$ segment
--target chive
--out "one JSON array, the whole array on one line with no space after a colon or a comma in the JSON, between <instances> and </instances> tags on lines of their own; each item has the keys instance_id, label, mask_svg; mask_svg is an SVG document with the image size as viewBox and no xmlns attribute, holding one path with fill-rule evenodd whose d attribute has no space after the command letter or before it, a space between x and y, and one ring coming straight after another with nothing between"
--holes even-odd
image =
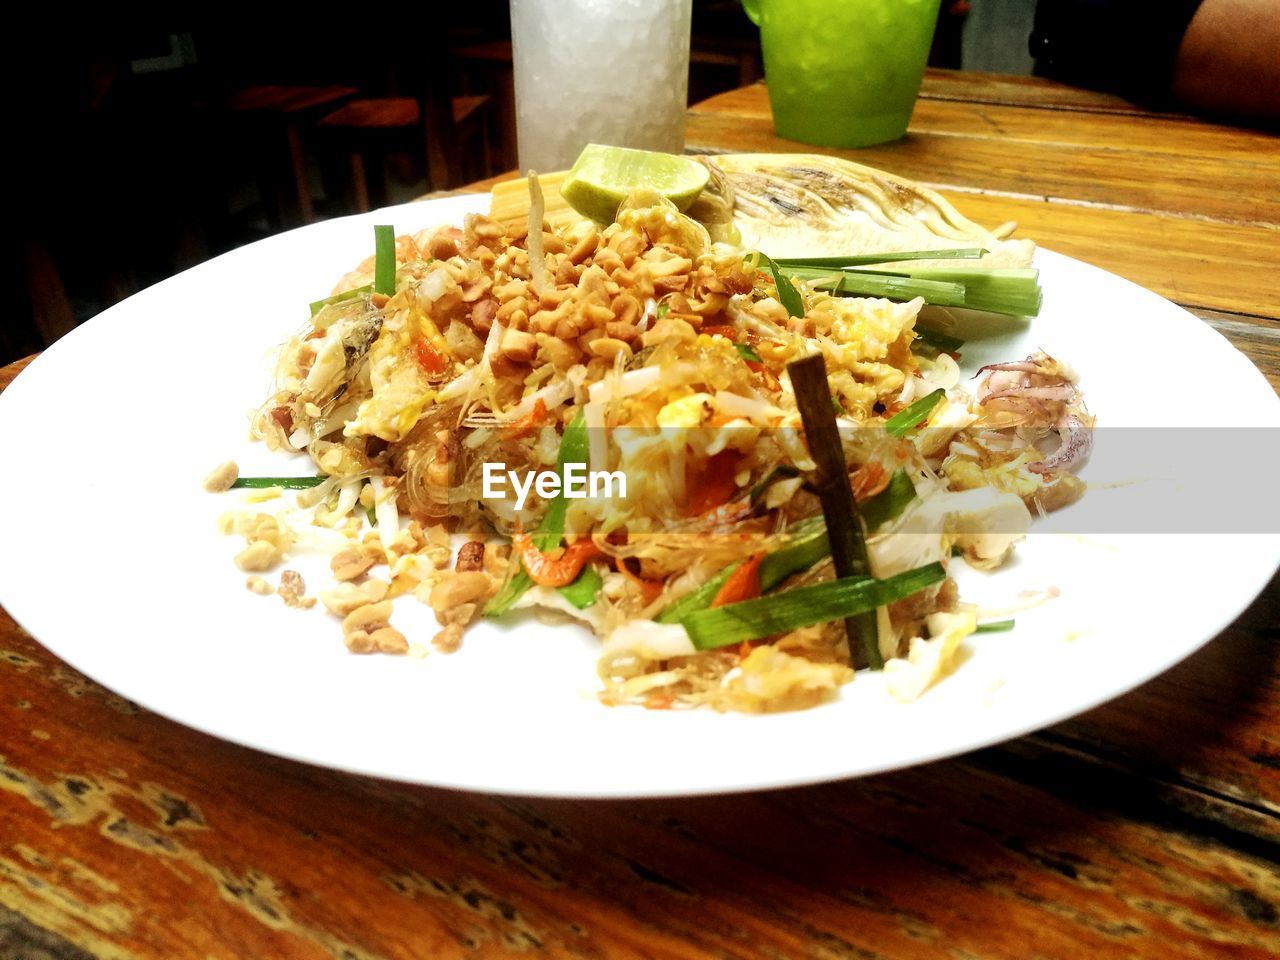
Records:
<instances>
[{"instance_id":1,"label":"chive","mask_svg":"<svg viewBox=\"0 0 1280 960\"><path fill-rule=\"evenodd\" d=\"M872 267L855 267L785 266L788 273L814 285L818 289L830 289L838 295L877 296L898 300L908 300L918 296L935 305L958 307L1008 315L1032 317L1038 315L1042 302L1042 291L1038 282L1038 271L1033 268L991 268L979 266L912 266L908 264L890 268Z\"/></svg>"},{"instance_id":2,"label":"chive","mask_svg":"<svg viewBox=\"0 0 1280 960\"><path fill-rule=\"evenodd\" d=\"M588 434L583 413L579 411L564 430L557 459L556 469L561 481L560 491L552 501L532 539L535 545L542 551L552 550L560 546L564 531L565 517L568 504L565 492L566 486L566 464L583 464L587 462L589 454Z\"/></svg>"},{"instance_id":3,"label":"chive","mask_svg":"<svg viewBox=\"0 0 1280 960\"><path fill-rule=\"evenodd\" d=\"M377 526L377 521L376 510L374 506L369 506L365 508L365 513L370 526Z\"/></svg>"},{"instance_id":4,"label":"chive","mask_svg":"<svg viewBox=\"0 0 1280 960\"><path fill-rule=\"evenodd\" d=\"M896 438L901 437L925 420L944 397L945 392L942 388L938 388L926 396L915 401L885 422L885 429L890 435Z\"/></svg>"},{"instance_id":5,"label":"chive","mask_svg":"<svg viewBox=\"0 0 1280 960\"><path fill-rule=\"evenodd\" d=\"M232 484L232 489L261 489L275 487L294 490L308 489L316 487L329 478L324 475L318 475L313 477L239 477Z\"/></svg>"},{"instance_id":6,"label":"chive","mask_svg":"<svg viewBox=\"0 0 1280 960\"><path fill-rule=\"evenodd\" d=\"M556 468L561 478L560 491L552 501L531 539L534 546L543 551L559 548L563 537L567 500L565 494L565 470L568 463L586 463L588 456L588 437L583 413L579 411L565 429L561 442ZM485 616L498 616L506 612L534 583L521 564L510 579L488 603L484 610ZM571 584L561 590L571 590L575 584Z\"/></svg>"},{"instance_id":7,"label":"chive","mask_svg":"<svg viewBox=\"0 0 1280 960\"><path fill-rule=\"evenodd\" d=\"M965 305L965 287L959 283L917 279L902 275L897 276L886 273L860 273L809 268L796 268L790 271L794 276L813 284L816 289L825 289L836 295L851 296L872 296L905 301L920 297L932 304L961 307Z\"/></svg>"},{"instance_id":8,"label":"chive","mask_svg":"<svg viewBox=\"0 0 1280 960\"><path fill-rule=\"evenodd\" d=\"M666 317L670 310L670 304L665 302L657 304L656 313L656 319L662 319Z\"/></svg>"},{"instance_id":9,"label":"chive","mask_svg":"<svg viewBox=\"0 0 1280 960\"><path fill-rule=\"evenodd\" d=\"M484 611L485 616L499 616L505 613L533 586L533 582L521 564L512 577L485 606Z\"/></svg>"},{"instance_id":10,"label":"chive","mask_svg":"<svg viewBox=\"0 0 1280 960\"><path fill-rule=\"evenodd\" d=\"M844 256L830 256L780 259L779 264L785 268L800 267L836 267L866 265L913 260L956 259L979 259L989 251L981 248L958 248L940 250L863 254Z\"/></svg>"},{"instance_id":11,"label":"chive","mask_svg":"<svg viewBox=\"0 0 1280 960\"><path fill-rule=\"evenodd\" d=\"M905 470L899 469L893 473L886 488L859 505L861 514L868 530L874 531L888 522L897 518L916 497L915 486Z\"/></svg>"},{"instance_id":12,"label":"chive","mask_svg":"<svg viewBox=\"0 0 1280 960\"><path fill-rule=\"evenodd\" d=\"M958 283L964 287L963 303L943 304L996 313L1032 317L1038 315L1042 302L1042 291L1038 281L1038 270L1034 268L994 268L978 266L913 266L907 265L883 270L874 267L860 268L855 273L864 276L874 274L898 274L923 282L939 282Z\"/></svg>"},{"instance_id":13,"label":"chive","mask_svg":"<svg viewBox=\"0 0 1280 960\"><path fill-rule=\"evenodd\" d=\"M779 266L773 259L762 253L758 253L759 258L768 268L773 277L778 294L779 301L787 311L790 317L803 317L805 313L805 303L802 295L791 280L784 274Z\"/></svg>"},{"instance_id":14,"label":"chive","mask_svg":"<svg viewBox=\"0 0 1280 960\"><path fill-rule=\"evenodd\" d=\"M784 549L770 554L763 558L758 571L762 594L768 592L794 574L808 569L829 555L830 549L825 527L820 527L812 532L799 538L790 546Z\"/></svg>"},{"instance_id":15,"label":"chive","mask_svg":"<svg viewBox=\"0 0 1280 960\"><path fill-rule=\"evenodd\" d=\"M591 606L596 602L598 594L603 585L603 579L599 571L593 565L586 565L572 583L559 589L560 594L574 606L579 609L584 609Z\"/></svg>"},{"instance_id":16,"label":"chive","mask_svg":"<svg viewBox=\"0 0 1280 960\"><path fill-rule=\"evenodd\" d=\"M975 630L975 634L995 633L1011 631L1015 625L1015 619L1005 619L1007 620L993 621L977 625Z\"/></svg>"},{"instance_id":17,"label":"chive","mask_svg":"<svg viewBox=\"0 0 1280 960\"><path fill-rule=\"evenodd\" d=\"M375 278L373 286L374 292L388 296L394 295L396 282L396 247L394 229L389 225L378 225L374 227L375 237Z\"/></svg>"},{"instance_id":18,"label":"chive","mask_svg":"<svg viewBox=\"0 0 1280 960\"><path fill-rule=\"evenodd\" d=\"M741 561L731 565L704 583L700 587L680 598L665 608L655 616L655 622L667 624L680 622L691 613L708 608L719 590L737 568L741 565Z\"/></svg>"},{"instance_id":19,"label":"chive","mask_svg":"<svg viewBox=\"0 0 1280 960\"><path fill-rule=\"evenodd\" d=\"M837 578L869 577L871 573L862 520L851 489L842 441L830 402L830 390L826 366L821 354L815 354L787 365L798 410L801 415L810 454L816 465L814 484L820 498ZM845 615L845 626L851 664L857 665L861 661L875 669L884 667L879 647L876 614L873 609ZM859 656L860 645L866 659Z\"/></svg>"},{"instance_id":20,"label":"chive","mask_svg":"<svg viewBox=\"0 0 1280 960\"><path fill-rule=\"evenodd\" d=\"M958 353L964 345L964 340L927 328L915 327L916 339L941 352L948 353Z\"/></svg>"},{"instance_id":21,"label":"chive","mask_svg":"<svg viewBox=\"0 0 1280 960\"><path fill-rule=\"evenodd\" d=\"M355 299L372 292L372 285L363 285L309 304L310 315L314 317L318 313L326 306Z\"/></svg>"},{"instance_id":22,"label":"chive","mask_svg":"<svg viewBox=\"0 0 1280 960\"><path fill-rule=\"evenodd\" d=\"M838 396L832 395L832 404L837 415L844 415L846 411Z\"/></svg>"},{"instance_id":23,"label":"chive","mask_svg":"<svg viewBox=\"0 0 1280 960\"><path fill-rule=\"evenodd\" d=\"M748 344L735 344L735 347L741 358L747 361L762 363L762 359L754 349Z\"/></svg>"},{"instance_id":24,"label":"chive","mask_svg":"<svg viewBox=\"0 0 1280 960\"><path fill-rule=\"evenodd\" d=\"M940 563L933 563L882 580L866 577L843 578L693 613L684 618L682 624L696 649L708 650L785 633L807 626L855 616L874 616L877 608L904 598L943 580L946 574Z\"/></svg>"}]
</instances>

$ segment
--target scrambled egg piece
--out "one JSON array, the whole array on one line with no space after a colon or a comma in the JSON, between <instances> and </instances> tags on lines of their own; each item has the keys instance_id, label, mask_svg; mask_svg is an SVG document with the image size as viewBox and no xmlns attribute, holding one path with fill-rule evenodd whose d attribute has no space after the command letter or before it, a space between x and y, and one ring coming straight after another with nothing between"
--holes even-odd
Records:
<instances>
[{"instance_id":1,"label":"scrambled egg piece","mask_svg":"<svg viewBox=\"0 0 1280 960\"><path fill-rule=\"evenodd\" d=\"M813 662L805 658L788 654L771 645L762 645L754 648L735 670L726 676L722 686L725 696L725 706L736 711L760 713L806 708L829 699L841 685L853 679L853 671L843 664Z\"/></svg>"},{"instance_id":2,"label":"scrambled egg piece","mask_svg":"<svg viewBox=\"0 0 1280 960\"><path fill-rule=\"evenodd\" d=\"M408 319L408 311L402 311L386 323L370 351L369 360L371 395L361 403L354 418L344 428L344 437L371 435L393 443L401 440L412 430L436 396L413 356L414 326Z\"/></svg>"},{"instance_id":3,"label":"scrambled egg piece","mask_svg":"<svg viewBox=\"0 0 1280 960\"><path fill-rule=\"evenodd\" d=\"M949 672L954 665L955 655L962 641L976 629L976 617L970 612L931 614L925 621L931 638L913 637L907 658L894 658L885 663L884 672L888 691L897 700L907 702L917 699L923 692Z\"/></svg>"},{"instance_id":4,"label":"scrambled egg piece","mask_svg":"<svg viewBox=\"0 0 1280 960\"><path fill-rule=\"evenodd\" d=\"M710 394L698 392L672 401L663 406L657 416L658 426L662 428L697 428L712 414L712 398Z\"/></svg>"},{"instance_id":5,"label":"scrambled egg piece","mask_svg":"<svg viewBox=\"0 0 1280 960\"><path fill-rule=\"evenodd\" d=\"M810 313L828 363L833 369L832 386L840 395L844 409L859 419L868 419L875 403L899 394L916 364L909 349L915 322L924 301L918 298L907 303L896 303L882 299L846 298L829 298L816 303Z\"/></svg>"}]
</instances>

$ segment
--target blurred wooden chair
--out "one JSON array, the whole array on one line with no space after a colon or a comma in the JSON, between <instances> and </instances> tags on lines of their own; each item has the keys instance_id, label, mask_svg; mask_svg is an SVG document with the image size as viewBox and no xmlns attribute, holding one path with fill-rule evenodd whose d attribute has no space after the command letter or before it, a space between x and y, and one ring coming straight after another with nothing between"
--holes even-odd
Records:
<instances>
[{"instance_id":1,"label":"blurred wooden chair","mask_svg":"<svg viewBox=\"0 0 1280 960\"><path fill-rule=\"evenodd\" d=\"M246 121L276 155L268 166L266 175L259 179L264 203L275 206L271 219L282 225L292 220L306 224L314 221L315 215L303 142L303 131L321 116L358 93L356 87L335 85L320 86L268 85L250 86L234 91L226 98L225 107L230 114Z\"/></svg>"},{"instance_id":2,"label":"blurred wooden chair","mask_svg":"<svg viewBox=\"0 0 1280 960\"><path fill-rule=\"evenodd\" d=\"M490 175L490 128L492 120L492 99L488 96L450 96L443 83L436 81L417 97L394 96L353 99L318 121L315 129L347 156L355 205L360 212L371 209L368 171L371 161L379 165L379 200L385 199L388 157L401 151L424 161L424 170L430 189L444 189Z\"/></svg>"}]
</instances>

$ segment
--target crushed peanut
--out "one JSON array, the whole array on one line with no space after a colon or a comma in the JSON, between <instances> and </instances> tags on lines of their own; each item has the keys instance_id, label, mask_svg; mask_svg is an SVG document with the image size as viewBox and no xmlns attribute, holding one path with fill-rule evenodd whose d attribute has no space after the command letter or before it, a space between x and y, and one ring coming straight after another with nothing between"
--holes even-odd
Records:
<instances>
[{"instance_id":1,"label":"crushed peanut","mask_svg":"<svg viewBox=\"0 0 1280 960\"><path fill-rule=\"evenodd\" d=\"M374 652L405 653L408 648L407 640L397 631L391 628L388 621L392 611L392 602L388 600L359 606L344 617L342 626L345 646L353 652L365 653Z\"/></svg>"},{"instance_id":2,"label":"crushed peanut","mask_svg":"<svg viewBox=\"0 0 1280 960\"><path fill-rule=\"evenodd\" d=\"M255 540L235 556L234 561L238 568L245 572L261 572L269 570L277 564L283 557L278 547L266 540Z\"/></svg>"},{"instance_id":3,"label":"crushed peanut","mask_svg":"<svg viewBox=\"0 0 1280 960\"><path fill-rule=\"evenodd\" d=\"M430 604L442 624L468 622L477 608L477 603L487 598L495 588L497 582L484 571L470 571L443 578L431 589Z\"/></svg>"},{"instance_id":4,"label":"crushed peanut","mask_svg":"<svg viewBox=\"0 0 1280 960\"><path fill-rule=\"evenodd\" d=\"M457 572L469 572L478 571L484 569L485 545L482 541L469 540L460 547L455 566Z\"/></svg>"},{"instance_id":5,"label":"crushed peanut","mask_svg":"<svg viewBox=\"0 0 1280 960\"><path fill-rule=\"evenodd\" d=\"M305 596L305 583L300 574L292 570L286 570L281 573L280 583L277 592L287 606L303 609L309 609L314 606L316 602L315 598Z\"/></svg>"},{"instance_id":6,"label":"crushed peanut","mask_svg":"<svg viewBox=\"0 0 1280 960\"><path fill-rule=\"evenodd\" d=\"M344 643L347 649L354 653L370 653L374 651L375 646L370 634L364 631L355 631L355 632L344 635Z\"/></svg>"},{"instance_id":7,"label":"crushed peanut","mask_svg":"<svg viewBox=\"0 0 1280 960\"><path fill-rule=\"evenodd\" d=\"M207 492L216 493L225 492L231 489L238 476L238 465L233 461L226 461L218 466L205 477L203 487Z\"/></svg>"},{"instance_id":8,"label":"crushed peanut","mask_svg":"<svg viewBox=\"0 0 1280 960\"><path fill-rule=\"evenodd\" d=\"M432 641L433 646L442 653L451 653L456 651L461 643L463 632L462 624L454 623L446 625L443 629L433 636Z\"/></svg>"},{"instance_id":9,"label":"crushed peanut","mask_svg":"<svg viewBox=\"0 0 1280 960\"><path fill-rule=\"evenodd\" d=\"M378 652L393 654L403 654L408 652L409 646L407 639L400 631L388 626L376 630L369 634L371 641Z\"/></svg>"},{"instance_id":10,"label":"crushed peanut","mask_svg":"<svg viewBox=\"0 0 1280 960\"><path fill-rule=\"evenodd\" d=\"M505 577L511 552L510 544L496 544L487 549L484 555L484 569L492 576L500 582L503 577Z\"/></svg>"},{"instance_id":11,"label":"crushed peanut","mask_svg":"<svg viewBox=\"0 0 1280 960\"><path fill-rule=\"evenodd\" d=\"M397 557L409 554L417 553L427 547L427 541L420 523L414 519L408 524L407 528L399 532L392 541L389 548L391 553Z\"/></svg>"},{"instance_id":12,"label":"crushed peanut","mask_svg":"<svg viewBox=\"0 0 1280 960\"><path fill-rule=\"evenodd\" d=\"M357 608L344 617L342 626L344 633L351 633L361 629L367 632L389 625L388 621L392 611L392 605L390 601L382 601L377 603L367 604Z\"/></svg>"},{"instance_id":13,"label":"crushed peanut","mask_svg":"<svg viewBox=\"0 0 1280 960\"><path fill-rule=\"evenodd\" d=\"M358 585L350 582L339 582L332 589L320 592L320 600L331 613L344 617L360 607L377 603L387 598L389 586L384 580L370 579Z\"/></svg>"},{"instance_id":14,"label":"crushed peanut","mask_svg":"<svg viewBox=\"0 0 1280 960\"><path fill-rule=\"evenodd\" d=\"M359 551L353 549L343 550L331 558L330 566L335 578L340 581L349 581L354 580L366 574L379 561L381 552L379 547L378 553L373 555L363 550Z\"/></svg>"},{"instance_id":15,"label":"crushed peanut","mask_svg":"<svg viewBox=\"0 0 1280 960\"><path fill-rule=\"evenodd\" d=\"M252 575L246 579L246 586L250 591L259 595L266 596L270 595L274 592L270 584L263 578L256 575Z\"/></svg>"}]
</instances>

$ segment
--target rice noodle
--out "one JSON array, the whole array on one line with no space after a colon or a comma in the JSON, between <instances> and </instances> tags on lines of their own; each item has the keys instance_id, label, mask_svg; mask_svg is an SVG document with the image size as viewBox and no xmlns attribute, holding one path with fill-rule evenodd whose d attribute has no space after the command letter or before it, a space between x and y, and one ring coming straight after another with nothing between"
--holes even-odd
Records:
<instances>
[{"instance_id":1,"label":"rice noodle","mask_svg":"<svg viewBox=\"0 0 1280 960\"><path fill-rule=\"evenodd\" d=\"M739 417L761 423L768 424L774 419L785 414L781 408L761 400L753 400L728 391L718 391L714 397L714 403L721 413L730 417Z\"/></svg>"},{"instance_id":2,"label":"rice noodle","mask_svg":"<svg viewBox=\"0 0 1280 960\"><path fill-rule=\"evenodd\" d=\"M530 199L530 209L528 223L527 245L530 267L531 283L535 291L540 294L552 287L546 268L542 232L542 226L545 209L545 202L536 171L530 170L528 176Z\"/></svg>"},{"instance_id":3,"label":"rice noodle","mask_svg":"<svg viewBox=\"0 0 1280 960\"><path fill-rule=\"evenodd\" d=\"M574 388L572 383L567 379L563 379L532 393L505 411L506 416L511 419L519 419L533 412L538 401L542 402L548 412L556 410L573 396Z\"/></svg>"},{"instance_id":4,"label":"rice noodle","mask_svg":"<svg viewBox=\"0 0 1280 960\"><path fill-rule=\"evenodd\" d=\"M386 486L385 477L372 477L369 481L374 493L375 511L381 542L390 562L394 556L390 551L391 544L399 532L399 516L396 504L396 491Z\"/></svg>"},{"instance_id":5,"label":"rice noodle","mask_svg":"<svg viewBox=\"0 0 1280 960\"><path fill-rule=\"evenodd\" d=\"M460 397L464 398L462 408L464 412L473 399L476 390L482 385L485 378L491 374L491 362L497 351L506 328L501 322L494 321L491 326L480 361L444 387L436 396L437 403L445 403Z\"/></svg>"}]
</instances>

